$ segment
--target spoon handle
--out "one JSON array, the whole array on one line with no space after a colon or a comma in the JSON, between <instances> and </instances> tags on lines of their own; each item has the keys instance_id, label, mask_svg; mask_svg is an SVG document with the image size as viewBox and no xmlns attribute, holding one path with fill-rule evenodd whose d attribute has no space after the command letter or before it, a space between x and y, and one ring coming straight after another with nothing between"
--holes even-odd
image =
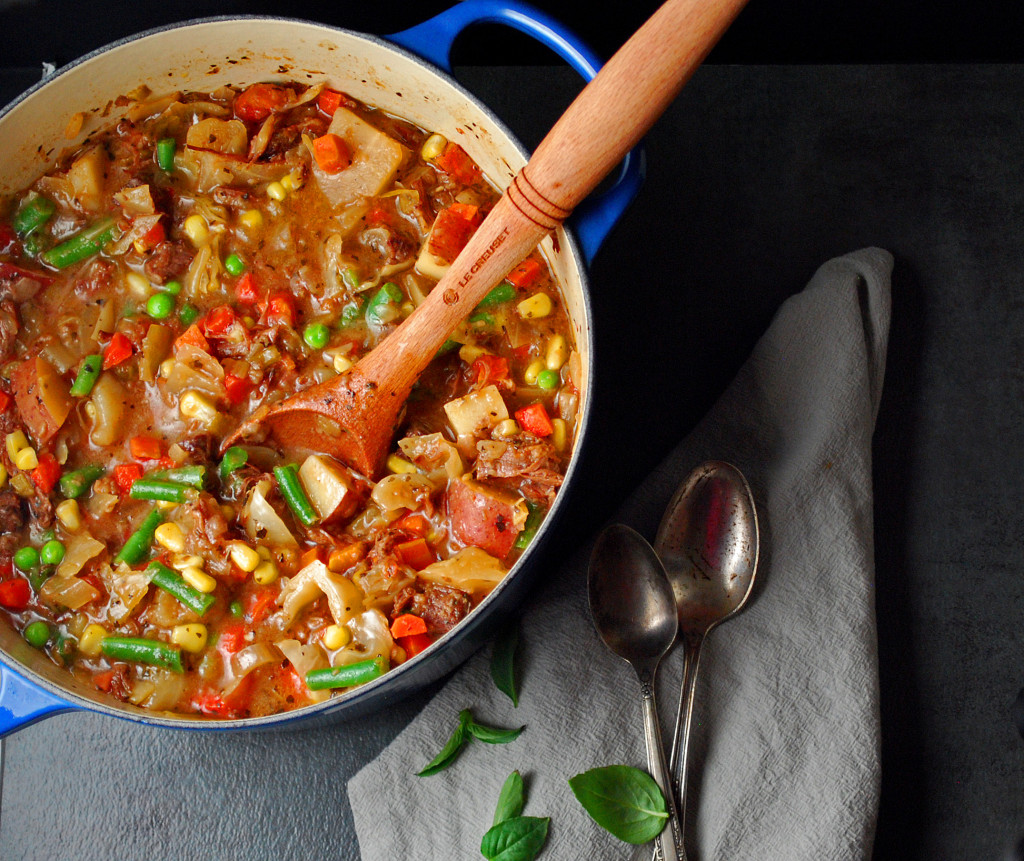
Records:
<instances>
[{"instance_id":1,"label":"spoon handle","mask_svg":"<svg viewBox=\"0 0 1024 861\"><path fill-rule=\"evenodd\" d=\"M647 753L648 769L662 791L669 814L669 821L664 829L655 840L655 861L687 861L681 840L681 832L670 775L662 741L652 682L643 682L641 687L645 738Z\"/></svg>"},{"instance_id":2,"label":"spoon handle","mask_svg":"<svg viewBox=\"0 0 1024 861\"><path fill-rule=\"evenodd\" d=\"M679 814L680 831L685 835L686 799L689 743L690 739L696 680L699 666L703 636L684 639L684 667L671 750L670 761L676 792Z\"/></svg>"}]
</instances>

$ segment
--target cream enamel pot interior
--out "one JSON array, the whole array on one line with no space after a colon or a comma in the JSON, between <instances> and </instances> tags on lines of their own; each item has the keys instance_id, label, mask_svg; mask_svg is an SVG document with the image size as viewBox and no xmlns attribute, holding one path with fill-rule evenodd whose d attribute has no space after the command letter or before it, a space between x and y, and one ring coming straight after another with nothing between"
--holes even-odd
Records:
<instances>
[{"instance_id":1,"label":"cream enamel pot interior","mask_svg":"<svg viewBox=\"0 0 1024 861\"><path fill-rule=\"evenodd\" d=\"M16 191L37 177L63 148L78 144L90 131L119 118L118 98L144 85L156 94L181 89L207 91L225 84L241 85L268 80L327 81L329 85L461 143L491 179L503 188L528 159L523 148L497 118L436 65L447 68L450 49L456 36L469 25L483 21L504 23L542 39L587 78L592 77L600 63L554 20L524 5L486 0L467 0L422 25L385 39L296 20L252 17L202 20L152 31L106 47L62 69L22 95L0 114L0 196ZM542 246L561 284L583 362L584 379L575 452L564 487L532 545L490 596L461 624L430 649L373 682L319 704L274 716L224 721L155 713L110 699L58 669L5 624L0 627L0 736L59 711L85 709L159 726L217 730L269 728L343 714L350 716L374 710L427 684L457 666L506 620L529 586L531 562L561 517L590 419L590 389L593 372L591 318L584 266L636 193L642 180L642 158L633 152L614 186L600 199L580 208L574 227L579 239L562 229ZM70 119L81 111L86 118L81 133L72 141L63 136Z\"/></svg>"}]
</instances>

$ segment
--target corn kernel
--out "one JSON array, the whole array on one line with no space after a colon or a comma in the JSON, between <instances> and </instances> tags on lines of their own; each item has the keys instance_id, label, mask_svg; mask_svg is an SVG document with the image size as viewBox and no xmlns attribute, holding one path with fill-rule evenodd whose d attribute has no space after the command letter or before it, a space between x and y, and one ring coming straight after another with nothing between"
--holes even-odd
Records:
<instances>
[{"instance_id":1,"label":"corn kernel","mask_svg":"<svg viewBox=\"0 0 1024 861\"><path fill-rule=\"evenodd\" d=\"M194 246L198 247L206 243L209 237L209 230L206 221L202 216L195 214L186 218L182 226L184 232Z\"/></svg>"},{"instance_id":2,"label":"corn kernel","mask_svg":"<svg viewBox=\"0 0 1024 861\"><path fill-rule=\"evenodd\" d=\"M266 191L269 197L279 202L283 201L287 195L287 190L284 185L280 182L275 181L268 184Z\"/></svg>"},{"instance_id":3,"label":"corn kernel","mask_svg":"<svg viewBox=\"0 0 1024 861\"><path fill-rule=\"evenodd\" d=\"M258 545L256 548L257 553L260 559L267 560L271 560L272 556L270 550L266 547L262 545Z\"/></svg>"},{"instance_id":4,"label":"corn kernel","mask_svg":"<svg viewBox=\"0 0 1024 861\"><path fill-rule=\"evenodd\" d=\"M2 464L0 464L0 489L6 484L8 477L8 471L6 467Z\"/></svg>"},{"instance_id":5,"label":"corn kernel","mask_svg":"<svg viewBox=\"0 0 1024 861\"><path fill-rule=\"evenodd\" d=\"M20 497L28 499L36 496L36 488L29 476L23 473L17 473L10 477L10 486Z\"/></svg>"},{"instance_id":6,"label":"corn kernel","mask_svg":"<svg viewBox=\"0 0 1024 861\"><path fill-rule=\"evenodd\" d=\"M155 531L155 539L162 546L173 553L183 553L185 549L185 537L181 528L175 523L170 522L159 525Z\"/></svg>"},{"instance_id":7,"label":"corn kernel","mask_svg":"<svg viewBox=\"0 0 1024 861\"><path fill-rule=\"evenodd\" d=\"M352 368L353 362L347 356L340 354L335 354L333 361L333 366L335 371L339 374L345 373Z\"/></svg>"},{"instance_id":8,"label":"corn kernel","mask_svg":"<svg viewBox=\"0 0 1024 861\"><path fill-rule=\"evenodd\" d=\"M545 358L545 364L547 369L553 371L559 370L568 358L568 351L565 337L559 334L551 337L548 342Z\"/></svg>"},{"instance_id":9,"label":"corn kernel","mask_svg":"<svg viewBox=\"0 0 1024 861\"><path fill-rule=\"evenodd\" d=\"M238 568L247 573L253 572L260 565L261 558L258 552L252 548L240 542L236 542L231 545L229 552L230 559Z\"/></svg>"},{"instance_id":10,"label":"corn kernel","mask_svg":"<svg viewBox=\"0 0 1024 861\"><path fill-rule=\"evenodd\" d=\"M181 395L179 402L179 412L183 418L191 419L206 425L212 425L217 419L219 415L215 405L209 398L195 390L188 390Z\"/></svg>"},{"instance_id":11,"label":"corn kernel","mask_svg":"<svg viewBox=\"0 0 1024 861\"><path fill-rule=\"evenodd\" d=\"M173 358L166 359L160 364L159 369L160 376L166 379L170 376L174 369L176 362L177 361Z\"/></svg>"},{"instance_id":12,"label":"corn kernel","mask_svg":"<svg viewBox=\"0 0 1024 861\"><path fill-rule=\"evenodd\" d=\"M263 216L259 209L251 209L245 211L240 215L239 220L243 227L250 230L258 230L263 224Z\"/></svg>"},{"instance_id":13,"label":"corn kernel","mask_svg":"<svg viewBox=\"0 0 1024 861\"><path fill-rule=\"evenodd\" d=\"M206 593L212 593L215 589L217 584L215 579L200 568L196 566L189 566L181 570L181 576L189 585L201 592Z\"/></svg>"},{"instance_id":14,"label":"corn kernel","mask_svg":"<svg viewBox=\"0 0 1024 861\"><path fill-rule=\"evenodd\" d=\"M196 567L201 569L204 564L203 558L197 555L187 554L177 554L171 558L171 566L180 572L189 567Z\"/></svg>"},{"instance_id":15,"label":"corn kernel","mask_svg":"<svg viewBox=\"0 0 1024 861\"><path fill-rule=\"evenodd\" d=\"M336 650L344 647L351 641L351 633L347 627L335 624L331 624L325 629L322 636L322 640L324 647L330 650Z\"/></svg>"},{"instance_id":16,"label":"corn kernel","mask_svg":"<svg viewBox=\"0 0 1024 861\"><path fill-rule=\"evenodd\" d=\"M466 344L461 346L459 350L459 356L461 360L467 364L471 364L480 356L488 354L487 350L475 345Z\"/></svg>"},{"instance_id":17,"label":"corn kernel","mask_svg":"<svg viewBox=\"0 0 1024 861\"><path fill-rule=\"evenodd\" d=\"M288 183L285 187L289 192L303 188L304 182L303 170L297 168L292 170L287 176ZM281 183L285 183L283 179Z\"/></svg>"},{"instance_id":18,"label":"corn kernel","mask_svg":"<svg viewBox=\"0 0 1024 861\"><path fill-rule=\"evenodd\" d=\"M35 469L39 464L37 453L32 447L27 447L18 451L14 459L15 466L20 470L26 471Z\"/></svg>"},{"instance_id":19,"label":"corn kernel","mask_svg":"<svg viewBox=\"0 0 1024 861\"><path fill-rule=\"evenodd\" d=\"M429 136L421 147L421 157L426 161L430 161L438 157L444 150L448 142L446 138L436 133Z\"/></svg>"},{"instance_id":20,"label":"corn kernel","mask_svg":"<svg viewBox=\"0 0 1024 861\"><path fill-rule=\"evenodd\" d=\"M28 447L29 443L24 432L20 429L11 433L7 434L5 441L6 449L9 458L13 463L19 451Z\"/></svg>"},{"instance_id":21,"label":"corn kernel","mask_svg":"<svg viewBox=\"0 0 1024 861\"><path fill-rule=\"evenodd\" d=\"M155 504L158 509L165 512L171 511L177 507L178 503L171 501L157 501Z\"/></svg>"},{"instance_id":22,"label":"corn kernel","mask_svg":"<svg viewBox=\"0 0 1024 861\"><path fill-rule=\"evenodd\" d=\"M149 281L141 275L135 272L129 272L125 277L125 283L130 293L137 299L144 299L148 297L152 291L152 287Z\"/></svg>"},{"instance_id":23,"label":"corn kernel","mask_svg":"<svg viewBox=\"0 0 1024 861\"><path fill-rule=\"evenodd\" d=\"M386 465L388 470L393 473L416 473L418 470L414 465L396 454L391 454L387 459Z\"/></svg>"},{"instance_id":24,"label":"corn kernel","mask_svg":"<svg viewBox=\"0 0 1024 861\"><path fill-rule=\"evenodd\" d=\"M201 623L190 623L175 626L172 630L171 639L172 643L179 645L186 651L194 653L200 652L206 645L208 638L208 631L206 625Z\"/></svg>"},{"instance_id":25,"label":"corn kernel","mask_svg":"<svg viewBox=\"0 0 1024 861\"><path fill-rule=\"evenodd\" d=\"M280 181L281 186L289 193L295 190L295 184L294 177L290 174L286 174Z\"/></svg>"},{"instance_id":26,"label":"corn kernel","mask_svg":"<svg viewBox=\"0 0 1024 861\"><path fill-rule=\"evenodd\" d=\"M556 418L552 420L552 427L551 442L557 451L564 451L567 442L568 434L566 422L560 418Z\"/></svg>"},{"instance_id":27,"label":"corn kernel","mask_svg":"<svg viewBox=\"0 0 1024 861\"><path fill-rule=\"evenodd\" d=\"M273 561L262 561L253 572L253 581L260 585L267 585L276 581L279 575L278 567Z\"/></svg>"},{"instance_id":28,"label":"corn kernel","mask_svg":"<svg viewBox=\"0 0 1024 861\"><path fill-rule=\"evenodd\" d=\"M67 499L58 504L55 509L55 514L58 519L65 528L72 532L79 530L82 524L79 505L76 499Z\"/></svg>"},{"instance_id":29,"label":"corn kernel","mask_svg":"<svg viewBox=\"0 0 1024 861\"><path fill-rule=\"evenodd\" d=\"M510 437L516 435L520 429L515 419L509 418L498 423L492 431L492 435L498 437Z\"/></svg>"},{"instance_id":30,"label":"corn kernel","mask_svg":"<svg viewBox=\"0 0 1024 861\"><path fill-rule=\"evenodd\" d=\"M108 631L102 626L93 622L87 626L79 639L77 649L83 654L88 657L98 657L101 653L101 648L103 639L108 636Z\"/></svg>"},{"instance_id":31,"label":"corn kernel","mask_svg":"<svg viewBox=\"0 0 1024 861\"><path fill-rule=\"evenodd\" d=\"M520 316L525 319L536 319L548 316L553 311L553 304L551 298L546 293L540 292L523 300L517 305L517 309Z\"/></svg>"},{"instance_id":32,"label":"corn kernel","mask_svg":"<svg viewBox=\"0 0 1024 861\"><path fill-rule=\"evenodd\" d=\"M539 374L544 368L544 362L540 359L536 359L528 366L524 372L524 382L528 385L535 385Z\"/></svg>"}]
</instances>

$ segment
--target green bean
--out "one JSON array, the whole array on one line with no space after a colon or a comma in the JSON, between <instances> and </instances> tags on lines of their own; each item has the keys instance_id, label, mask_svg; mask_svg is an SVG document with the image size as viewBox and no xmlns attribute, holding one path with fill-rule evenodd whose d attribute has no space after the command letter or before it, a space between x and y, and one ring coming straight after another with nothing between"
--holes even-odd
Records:
<instances>
[{"instance_id":1,"label":"green bean","mask_svg":"<svg viewBox=\"0 0 1024 861\"><path fill-rule=\"evenodd\" d=\"M76 499L88 492L94 482L104 475L106 470L101 466L94 464L89 464L78 469L64 474L59 481L59 487L62 494L67 498Z\"/></svg>"},{"instance_id":2,"label":"green bean","mask_svg":"<svg viewBox=\"0 0 1024 861\"><path fill-rule=\"evenodd\" d=\"M247 463L248 457L248 453L244 448L237 446L231 446L225 453L219 467L219 476L222 483L227 481L228 477L235 471Z\"/></svg>"},{"instance_id":3,"label":"green bean","mask_svg":"<svg viewBox=\"0 0 1024 861\"><path fill-rule=\"evenodd\" d=\"M180 574L159 562L154 561L148 567L147 571L151 572L151 582L158 587L174 597L186 607L201 616L206 613L216 600L212 594L203 593L189 585Z\"/></svg>"},{"instance_id":4,"label":"green bean","mask_svg":"<svg viewBox=\"0 0 1024 861\"><path fill-rule=\"evenodd\" d=\"M299 480L296 464L290 464L285 466L276 466L273 471L284 499L295 516L306 526L310 526L317 521L318 516Z\"/></svg>"},{"instance_id":5,"label":"green bean","mask_svg":"<svg viewBox=\"0 0 1024 861\"><path fill-rule=\"evenodd\" d=\"M156 479L188 486L197 489L201 489L205 486L207 468L203 465L191 465L187 466L176 467L163 470L153 473L149 478Z\"/></svg>"},{"instance_id":6,"label":"green bean","mask_svg":"<svg viewBox=\"0 0 1024 861\"><path fill-rule=\"evenodd\" d=\"M110 217L102 220L85 229L73 237L43 253L40 258L48 264L58 269L66 268L97 253L117 235L118 231L114 218Z\"/></svg>"},{"instance_id":7,"label":"green bean","mask_svg":"<svg viewBox=\"0 0 1024 861\"><path fill-rule=\"evenodd\" d=\"M80 366L75 379L69 391L72 396L83 397L89 395L102 370L102 356L98 354L93 354L85 357Z\"/></svg>"},{"instance_id":8,"label":"green bean","mask_svg":"<svg viewBox=\"0 0 1024 861\"><path fill-rule=\"evenodd\" d=\"M141 525L130 537L122 549L114 558L114 564L122 562L132 565L139 563L145 558L150 549L156 529L163 522L163 517L160 511L154 507L148 514Z\"/></svg>"},{"instance_id":9,"label":"green bean","mask_svg":"<svg viewBox=\"0 0 1024 861\"><path fill-rule=\"evenodd\" d=\"M178 673L184 672L180 650L163 642L154 639L109 636L101 641L101 650L104 655L114 659L148 664L168 669Z\"/></svg>"},{"instance_id":10,"label":"green bean","mask_svg":"<svg viewBox=\"0 0 1024 861\"><path fill-rule=\"evenodd\" d=\"M478 304L476 310L487 308L513 300L516 296L516 291L513 285L506 281L493 288Z\"/></svg>"},{"instance_id":11,"label":"green bean","mask_svg":"<svg viewBox=\"0 0 1024 861\"><path fill-rule=\"evenodd\" d=\"M524 550L528 547L535 535L544 517L545 511L541 506L528 500L526 501L529 513L523 529L519 534L514 544L515 549Z\"/></svg>"},{"instance_id":12,"label":"green bean","mask_svg":"<svg viewBox=\"0 0 1024 861\"><path fill-rule=\"evenodd\" d=\"M435 358L445 355L460 347L461 345L458 341L449 338L444 342L435 355Z\"/></svg>"},{"instance_id":13,"label":"green bean","mask_svg":"<svg viewBox=\"0 0 1024 861\"><path fill-rule=\"evenodd\" d=\"M496 323L495 318L491 314L484 312L473 313L469 318L469 322L473 324L480 324L485 327L494 327Z\"/></svg>"},{"instance_id":14,"label":"green bean","mask_svg":"<svg viewBox=\"0 0 1024 861\"><path fill-rule=\"evenodd\" d=\"M312 670L306 673L306 685L311 690L318 690L347 687L372 681L387 672L388 662L383 656L378 657L342 666Z\"/></svg>"},{"instance_id":15,"label":"green bean","mask_svg":"<svg viewBox=\"0 0 1024 861\"><path fill-rule=\"evenodd\" d=\"M22 237L26 237L32 234L44 225L56 211L56 204L50 199L40 195L35 195L27 200L18 211L12 221L15 231Z\"/></svg>"},{"instance_id":16,"label":"green bean","mask_svg":"<svg viewBox=\"0 0 1024 861\"><path fill-rule=\"evenodd\" d=\"M133 483L129 494L131 498L155 501L181 503L188 501L190 488L185 485L169 481L162 480L150 477L137 478Z\"/></svg>"},{"instance_id":17,"label":"green bean","mask_svg":"<svg viewBox=\"0 0 1024 861\"><path fill-rule=\"evenodd\" d=\"M158 140L156 150L156 154L158 166L163 170L169 172L174 170L175 165L174 161L176 149L176 143L174 138L169 137Z\"/></svg>"},{"instance_id":18,"label":"green bean","mask_svg":"<svg viewBox=\"0 0 1024 861\"><path fill-rule=\"evenodd\" d=\"M387 281L373 296L367 305L365 314L367 321L371 323L382 324L390 322L396 318L399 312L397 306L404 298L400 288L393 283Z\"/></svg>"},{"instance_id":19,"label":"green bean","mask_svg":"<svg viewBox=\"0 0 1024 861\"><path fill-rule=\"evenodd\" d=\"M370 301L368 297L364 297L362 301L354 301L347 304L343 307L341 315L339 319L339 325L343 328L349 327L358 321L364 318L366 310Z\"/></svg>"}]
</instances>

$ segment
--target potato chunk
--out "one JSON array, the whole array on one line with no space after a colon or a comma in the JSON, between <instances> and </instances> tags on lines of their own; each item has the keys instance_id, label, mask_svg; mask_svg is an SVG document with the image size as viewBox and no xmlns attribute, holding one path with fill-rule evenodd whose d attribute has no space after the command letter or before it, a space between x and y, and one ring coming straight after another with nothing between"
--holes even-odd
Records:
<instances>
[{"instance_id":1,"label":"potato chunk","mask_svg":"<svg viewBox=\"0 0 1024 861\"><path fill-rule=\"evenodd\" d=\"M471 435L486 430L509 417L506 405L497 387L490 385L445 404L444 408L449 421L458 436Z\"/></svg>"},{"instance_id":2,"label":"potato chunk","mask_svg":"<svg viewBox=\"0 0 1024 861\"><path fill-rule=\"evenodd\" d=\"M322 522L327 523L350 516L355 510L358 504L358 495L355 491L353 482L344 467L328 458L311 454L303 463L299 470L299 478Z\"/></svg>"},{"instance_id":3,"label":"potato chunk","mask_svg":"<svg viewBox=\"0 0 1024 861\"><path fill-rule=\"evenodd\" d=\"M451 519L453 534L459 541L482 549L497 559L504 559L512 548L527 519L528 509L523 498L464 476L449 483L446 496L448 513Z\"/></svg>"},{"instance_id":4,"label":"potato chunk","mask_svg":"<svg viewBox=\"0 0 1024 861\"><path fill-rule=\"evenodd\" d=\"M314 161L312 169L322 191L335 208L343 208L380 194L391 181L405 157L406 151L402 145L343 107L339 107L336 111L328 131L342 139L351 153L352 161L348 167L334 174L325 173Z\"/></svg>"}]
</instances>

